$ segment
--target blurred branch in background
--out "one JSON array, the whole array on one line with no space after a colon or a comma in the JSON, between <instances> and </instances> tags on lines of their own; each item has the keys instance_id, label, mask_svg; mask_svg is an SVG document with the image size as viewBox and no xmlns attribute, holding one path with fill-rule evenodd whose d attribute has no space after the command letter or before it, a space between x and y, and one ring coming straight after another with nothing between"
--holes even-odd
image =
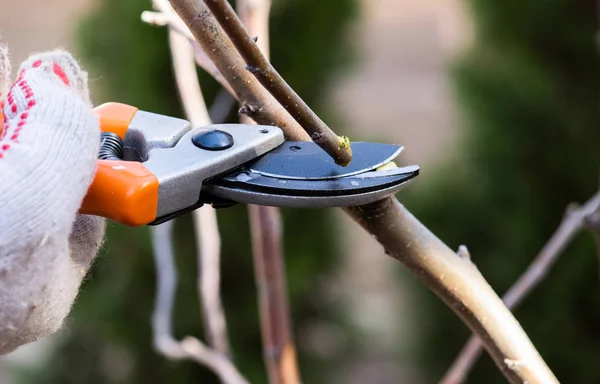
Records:
<instances>
[{"instance_id":1,"label":"blurred branch in background","mask_svg":"<svg viewBox=\"0 0 600 384\"><path fill-rule=\"evenodd\" d=\"M220 296L220 254L221 242L215 210L208 205L194 211L193 215L197 248L198 270L198 292L201 299L205 329L210 345L222 354L229 355L229 345L225 320ZM189 39L182 34L170 28L169 33L171 50L176 81L180 96L187 118L194 127L205 126L211 124L206 105L201 91L194 61L194 55L197 59L199 47L194 48ZM177 19L176 24L183 24L174 12L167 0L153 0L154 6L163 12Z\"/></svg>"},{"instance_id":2,"label":"blurred branch in background","mask_svg":"<svg viewBox=\"0 0 600 384\"><path fill-rule=\"evenodd\" d=\"M280 210L275 207L248 205L252 243L252 248L257 289L263 346L263 355L269 383L274 384L295 384L300 383L295 347L293 341L286 280L285 259L283 249L283 227ZM236 0L237 11L248 32L257 39L257 45L264 56L269 58L269 20L271 0ZM253 120L245 115L240 115L240 122L253 125Z\"/></svg>"},{"instance_id":3,"label":"blurred branch in background","mask_svg":"<svg viewBox=\"0 0 600 384\"><path fill-rule=\"evenodd\" d=\"M270 384L299 384L300 380L297 364L295 347L293 341L287 294L285 274L285 265L282 247L282 225L279 209L272 207L249 205L248 210L250 218L255 269L255 276L259 301L259 307L263 345L263 354Z\"/></svg>"},{"instance_id":4,"label":"blurred branch in background","mask_svg":"<svg viewBox=\"0 0 600 384\"><path fill-rule=\"evenodd\" d=\"M227 325L221 300L220 285L220 258L221 241L218 227L217 216L214 208L210 206L204 206L194 211L193 215L198 256L198 274L197 289L202 302L203 317L209 343L216 350L226 355L230 354L229 340L227 332Z\"/></svg>"},{"instance_id":5,"label":"blurred branch in background","mask_svg":"<svg viewBox=\"0 0 600 384\"><path fill-rule=\"evenodd\" d=\"M192 46L195 60L197 65L209 74L224 88L234 97L237 98L231 87L217 68L204 52L192 35L189 29L177 14L173 10L168 0L152 0L153 7L158 11L144 11L141 16L142 21L157 26L166 26L186 37Z\"/></svg>"},{"instance_id":6,"label":"blurred branch in background","mask_svg":"<svg viewBox=\"0 0 600 384\"><path fill-rule=\"evenodd\" d=\"M225 384L248 384L226 356L207 347L197 339L189 336L178 342L174 337L172 333L172 315L177 279L177 275L173 257L172 238L173 220L152 228L152 237L157 275L157 291L154 311L152 320L153 332L153 343L157 351L161 353L166 357L173 360L188 359L203 365L212 370Z\"/></svg>"},{"instance_id":7,"label":"blurred branch in background","mask_svg":"<svg viewBox=\"0 0 600 384\"><path fill-rule=\"evenodd\" d=\"M586 227L592 232L595 238L598 258L600 262L600 204L595 211L587 217L586 223Z\"/></svg>"},{"instance_id":8,"label":"blurred branch in background","mask_svg":"<svg viewBox=\"0 0 600 384\"><path fill-rule=\"evenodd\" d=\"M501 371L511 382L550 383L558 382L518 323L473 264L454 253L392 197L381 201L358 207L349 207L344 210L384 246L388 254L404 263L432 289L475 332L482 336L486 347ZM225 22L219 26L204 3L187 0L171 0L173 7L188 26L202 47L239 95L251 93L251 98L257 102L258 109L262 109L267 123L278 125L276 120L284 119L286 123L281 128L293 126L289 115L283 115L267 107L270 103L268 91L248 77L239 53L227 37L236 39L236 44L256 45L249 36L236 36L240 31L237 16L228 12L229 4L222 4L222 9L217 9ZM223 2L210 1L211 6L215 8ZM239 78L246 78L246 82L240 82ZM226 26L233 30L222 30Z\"/></svg>"},{"instance_id":9,"label":"blurred branch in background","mask_svg":"<svg viewBox=\"0 0 600 384\"><path fill-rule=\"evenodd\" d=\"M575 236L588 225L590 219L600 208L600 191L582 206L577 208L568 207L564 218L560 225L527 269L503 297L504 304L513 311L522 301L546 276L552 267ZM478 336L472 335L448 371L442 379L440 384L459 384L465 382L469 373L482 351L482 345Z\"/></svg>"},{"instance_id":10,"label":"blurred branch in background","mask_svg":"<svg viewBox=\"0 0 600 384\"><path fill-rule=\"evenodd\" d=\"M215 210L208 205L194 211L193 215L197 248L198 270L198 291L202 306L205 329L210 345L221 353L227 355L229 351L229 347L224 315L220 297L220 238ZM176 31L170 30L170 45L173 59L176 81L188 120L196 127L211 124L206 106L200 88L193 57L193 50L187 39ZM168 6L167 2L163 3Z\"/></svg>"},{"instance_id":11,"label":"blurred branch in background","mask_svg":"<svg viewBox=\"0 0 600 384\"><path fill-rule=\"evenodd\" d=\"M163 324L162 330L155 329L155 333L160 331L162 335L156 339L169 342L158 343L158 350L169 357L188 357L204 364L215 371L225 382L239 383L244 381L228 359L229 349L225 318L220 297L220 238L215 210L211 207L207 206L196 210L193 214L197 247L198 271L198 289L207 337L214 351L207 348L199 341L189 337L179 344L171 337L170 322L176 277L173 261L172 226L170 222L167 227L160 226L153 230L158 277L162 280L157 297L156 317L164 320L154 324ZM199 84L194 61L194 49L187 36L169 26L169 42L177 85L187 118L195 126L204 126L211 124ZM153 5L165 15L176 16L167 0L154 0ZM181 23L174 20L173 24Z\"/></svg>"}]
</instances>

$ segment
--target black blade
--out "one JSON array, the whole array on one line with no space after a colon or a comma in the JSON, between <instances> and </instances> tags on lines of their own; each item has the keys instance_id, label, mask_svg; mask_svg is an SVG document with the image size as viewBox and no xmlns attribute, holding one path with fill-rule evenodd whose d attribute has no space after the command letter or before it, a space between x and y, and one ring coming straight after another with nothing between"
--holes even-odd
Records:
<instances>
[{"instance_id":1,"label":"black blade","mask_svg":"<svg viewBox=\"0 0 600 384\"><path fill-rule=\"evenodd\" d=\"M397 192L409 181L418 175L419 171L418 165L383 171L374 171L348 177L328 180L313 179L309 180L290 179L269 177L246 170L240 171L221 179L216 179L204 185L203 190L206 201L210 203L210 195L222 199L227 199L242 203L286 207L332 207L364 204L381 199Z\"/></svg>"},{"instance_id":2,"label":"black blade","mask_svg":"<svg viewBox=\"0 0 600 384\"><path fill-rule=\"evenodd\" d=\"M351 163L345 167L336 165L331 157L313 142L286 142L277 148L248 164L247 168L256 173L282 179L298 179L302 180L315 179L330 179L346 177L372 170L396 158L402 150L403 146L365 142L356 142L351 144L353 155Z\"/></svg>"}]
</instances>

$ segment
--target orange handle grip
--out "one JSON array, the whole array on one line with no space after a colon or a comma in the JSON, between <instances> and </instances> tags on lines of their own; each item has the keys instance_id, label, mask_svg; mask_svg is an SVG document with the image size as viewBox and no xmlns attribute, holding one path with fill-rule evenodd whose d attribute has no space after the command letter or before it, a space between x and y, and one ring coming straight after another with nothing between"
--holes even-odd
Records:
<instances>
[{"instance_id":1,"label":"orange handle grip","mask_svg":"<svg viewBox=\"0 0 600 384\"><path fill-rule=\"evenodd\" d=\"M146 169L142 163L123 161L99 160L96 174L80 209L80 213L102 216L129 226L138 226L147 224L155 220L158 203L158 179Z\"/></svg>"},{"instance_id":2,"label":"orange handle grip","mask_svg":"<svg viewBox=\"0 0 600 384\"><path fill-rule=\"evenodd\" d=\"M138 226L147 224L155 220L158 203L158 181L155 175L146 169L142 163L129 161L98 160L97 171L80 208L79 213L101 216L129 226ZM94 110L99 116L101 130L105 132L112 132L124 138L130 123L138 109L128 105L117 103L108 103L99 106Z\"/></svg>"},{"instance_id":3,"label":"orange handle grip","mask_svg":"<svg viewBox=\"0 0 600 384\"><path fill-rule=\"evenodd\" d=\"M111 132L116 134L123 140L131 121L138 110L138 108L126 104L110 102L97 106L93 111L99 116L100 129L104 132Z\"/></svg>"}]
</instances>

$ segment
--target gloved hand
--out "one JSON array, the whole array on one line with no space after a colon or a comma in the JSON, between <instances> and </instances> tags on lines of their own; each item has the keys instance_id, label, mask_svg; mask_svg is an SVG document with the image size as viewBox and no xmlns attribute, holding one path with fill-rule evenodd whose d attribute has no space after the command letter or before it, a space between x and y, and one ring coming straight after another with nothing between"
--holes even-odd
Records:
<instances>
[{"instance_id":1,"label":"gloved hand","mask_svg":"<svg viewBox=\"0 0 600 384\"><path fill-rule=\"evenodd\" d=\"M16 82L8 89L10 66L6 47L0 47L0 97L3 113L3 129L0 134L0 354L8 353L20 346L51 334L61 327L77 295L80 285L101 245L105 224L103 218L76 214L95 173L100 133L99 123L93 112L87 85L87 75L68 52L56 51L33 55L21 65Z\"/></svg>"}]
</instances>

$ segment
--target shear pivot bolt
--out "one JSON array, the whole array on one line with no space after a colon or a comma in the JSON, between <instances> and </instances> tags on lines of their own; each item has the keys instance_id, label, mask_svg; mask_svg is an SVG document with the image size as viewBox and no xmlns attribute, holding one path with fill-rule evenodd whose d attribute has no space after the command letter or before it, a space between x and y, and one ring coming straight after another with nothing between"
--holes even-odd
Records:
<instances>
[{"instance_id":1,"label":"shear pivot bolt","mask_svg":"<svg viewBox=\"0 0 600 384\"><path fill-rule=\"evenodd\" d=\"M208 131L200 132L192 137L192 142L198 147L207 150L211 150L215 151L219 150L223 150L231 147L234 143L233 137L229 133L219 130L210 130Z\"/></svg>"}]
</instances>

